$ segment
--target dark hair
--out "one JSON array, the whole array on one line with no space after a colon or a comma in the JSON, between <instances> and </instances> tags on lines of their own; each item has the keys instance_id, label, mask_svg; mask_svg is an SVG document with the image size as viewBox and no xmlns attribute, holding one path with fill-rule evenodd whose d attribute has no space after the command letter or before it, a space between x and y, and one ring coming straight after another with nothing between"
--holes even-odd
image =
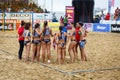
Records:
<instances>
[{"instance_id":1,"label":"dark hair","mask_svg":"<svg viewBox=\"0 0 120 80\"><path fill-rule=\"evenodd\" d=\"M72 25L74 25L74 22L71 22Z\"/></svg>"},{"instance_id":2,"label":"dark hair","mask_svg":"<svg viewBox=\"0 0 120 80\"><path fill-rule=\"evenodd\" d=\"M24 26L25 24L25 22L23 21L21 21L21 26Z\"/></svg>"},{"instance_id":3,"label":"dark hair","mask_svg":"<svg viewBox=\"0 0 120 80\"><path fill-rule=\"evenodd\" d=\"M43 32L44 36L46 32L46 28L48 24L47 20L46 22L45 20L43 25L44 29Z\"/></svg>"},{"instance_id":4,"label":"dark hair","mask_svg":"<svg viewBox=\"0 0 120 80\"><path fill-rule=\"evenodd\" d=\"M39 27L40 25L41 24L37 23L36 22L35 27L33 31L34 36L35 34L35 29Z\"/></svg>"},{"instance_id":5,"label":"dark hair","mask_svg":"<svg viewBox=\"0 0 120 80\"><path fill-rule=\"evenodd\" d=\"M30 24L28 23L25 24L25 29L28 30L30 29Z\"/></svg>"},{"instance_id":6,"label":"dark hair","mask_svg":"<svg viewBox=\"0 0 120 80\"><path fill-rule=\"evenodd\" d=\"M71 22L71 24L72 24L75 29L76 27L76 26L74 22Z\"/></svg>"},{"instance_id":7,"label":"dark hair","mask_svg":"<svg viewBox=\"0 0 120 80\"><path fill-rule=\"evenodd\" d=\"M44 27L45 29L48 24L47 20L46 22L45 20L44 23L43 27Z\"/></svg>"},{"instance_id":8,"label":"dark hair","mask_svg":"<svg viewBox=\"0 0 120 80\"><path fill-rule=\"evenodd\" d=\"M61 25L59 28L60 32L62 32L63 27Z\"/></svg>"},{"instance_id":9,"label":"dark hair","mask_svg":"<svg viewBox=\"0 0 120 80\"><path fill-rule=\"evenodd\" d=\"M78 22L79 25L83 26L83 23L82 22Z\"/></svg>"},{"instance_id":10,"label":"dark hair","mask_svg":"<svg viewBox=\"0 0 120 80\"><path fill-rule=\"evenodd\" d=\"M32 23L28 22L29 26L31 26L31 24Z\"/></svg>"},{"instance_id":11,"label":"dark hair","mask_svg":"<svg viewBox=\"0 0 120 80\"><path fill-rule=\"evenodd\" d=\"M39 27L41 25L38 23L35 24L35 29Z\"/></svg>"}]
</instances>

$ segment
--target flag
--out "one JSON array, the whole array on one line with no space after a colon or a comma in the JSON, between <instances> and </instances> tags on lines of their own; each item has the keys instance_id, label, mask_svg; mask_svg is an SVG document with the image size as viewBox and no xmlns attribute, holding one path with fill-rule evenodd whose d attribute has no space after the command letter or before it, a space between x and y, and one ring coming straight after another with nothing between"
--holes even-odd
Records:
<instances>
[{"instance_id":1,"label":"flag","mask_svg":"<svg viewBox=\"0 0 120 80\"><path fill-rule=\"evenodd\" d=\"M115 0L111 0L111 6L115 7L114 6Z\"/></svg>"},{"instance_id":2,"label":"flag","mask_svg":"<svg viewBox=\"0 0 120 80\"><path fill-rule=\"evenodd\" d=\"M108 0L108 13L112 12L111 11L111 7L114 7L115 0Z\"/></svg>"}]
</instances>

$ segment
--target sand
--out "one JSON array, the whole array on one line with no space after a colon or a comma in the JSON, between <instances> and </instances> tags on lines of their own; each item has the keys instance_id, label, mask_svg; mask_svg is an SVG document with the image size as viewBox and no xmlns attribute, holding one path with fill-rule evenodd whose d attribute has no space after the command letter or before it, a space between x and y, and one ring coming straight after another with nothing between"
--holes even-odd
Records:
<instances>
[{"instance_id":1,"label":"sand","mask_svg":"<svg viewBox=\"0 0 120 80\"><path fill-rule=\"evenodd\" d=\"M17 34L16 31L12 31L2 32L0 30L0 80L120 80L120 34L116 33L94 33L92 32L88 34L86 48L85 48L88 59L88 61L86 62L81 62L81 61L73 63L70 63L70 59L68 54L67 52L66 60L65 64L61 65L58 65L56 62L56 51L51 48L51 64L43 65L45 64L37 63L38 62L32 63L33 62L26 63L22 60L23 61L19 61L17 58L18 50L19 46L17 38ZM90 70L99 70L101 69L113 69L111 70L106 70L91 72L80 72L72 74L70 73L74 71L85 70L89 71ZM25 53L25 49L23 55L24 58ZM80 58L80 52L79 54L79 60ZM119 69L114 69L117 68ZM41 60L41 57L40 58Z\"/></svg>"}]
</instances>

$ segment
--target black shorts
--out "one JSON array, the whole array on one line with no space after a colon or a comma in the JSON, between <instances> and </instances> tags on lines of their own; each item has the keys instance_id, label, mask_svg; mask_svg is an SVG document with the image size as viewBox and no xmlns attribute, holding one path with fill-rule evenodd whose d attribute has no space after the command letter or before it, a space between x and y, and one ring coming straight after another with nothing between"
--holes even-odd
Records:
<instances>
[{"instance_id":1,"label":"black shorts","mask_svg":"<svg viewBox=\"0 0 120 80\"><path fill-rule=\"evenodd\" d=\"M50 42L52 40L48 39L43 39L43 40L46 44Z\"/></svg>"},{"instance_id":2,"label":"black shorts","mask_svg":"<svg viewBox=\"0 0 120 80\"><path fill-rule=\"evenodd\" d=\"M37 44L36 45L40 43L42 41L38 40L34 40L33 43L33 44Z\"/></svg>"},{"instance_id":3,"label":"black shorts","mask_svg":"<svg viewBox=\"0 0 120 80\"><path fill-rule=\"evenodd\" d=\"M26 45L31 41L24 41L24 45Z\"/></svg>"}]
</instances>

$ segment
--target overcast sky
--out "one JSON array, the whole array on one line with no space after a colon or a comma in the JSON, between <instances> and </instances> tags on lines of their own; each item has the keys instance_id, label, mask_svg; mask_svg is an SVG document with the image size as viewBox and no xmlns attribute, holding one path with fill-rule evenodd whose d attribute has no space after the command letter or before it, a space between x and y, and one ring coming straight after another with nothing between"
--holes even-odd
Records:
<instances>
[{"instance_id":1,"label":"overcast sky","mask_svg":"<svg viewBox=\"0 0 120 80\"><path fill-rule=\"evenodd\" d=\"M53 0L53 10L54 12L59 11L60 11L64 12L65 10L65 6L71 6L72 4L72 0ZM95 0L95 8L103 8L107 9L108 5L108 0ZM42 0L37 0L39 1L39 5L42 7L44 7L45 6L46 8L47 9L50 11L51 11L51 0ZM115 0L115 7L119 7L120 9L120 0ZM44 5L44 1L47 3Z\"/></svg>"}]
</instances>

